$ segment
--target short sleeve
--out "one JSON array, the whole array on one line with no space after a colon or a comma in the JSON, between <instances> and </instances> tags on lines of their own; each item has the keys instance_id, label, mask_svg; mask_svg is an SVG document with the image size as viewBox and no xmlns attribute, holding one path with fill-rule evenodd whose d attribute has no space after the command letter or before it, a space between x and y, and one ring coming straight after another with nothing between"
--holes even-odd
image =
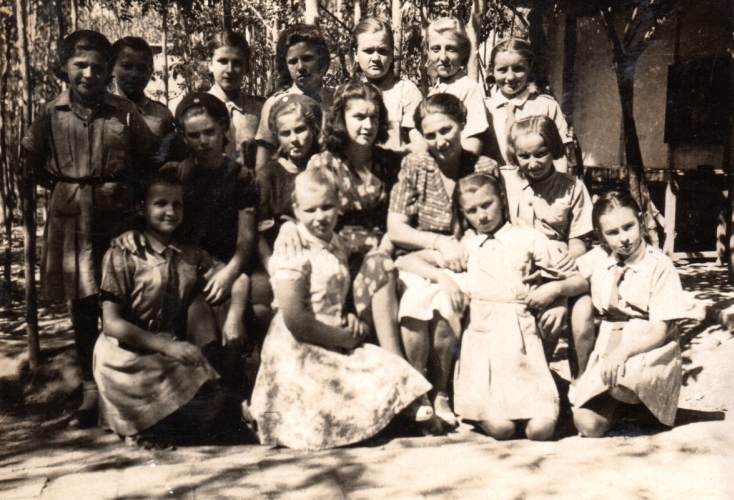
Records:
<instances>
[{"instance_id":1,"label":"short sleeve","mask_svg":"<svg viewBox=\"0 0 734 500\"><path fill-rule=\"evenodd\" d=\"M487 173L491 175L497 179L497 180L502 181L502 176L500 172L499 164L494 160L486 156L480 156L475 166L475 172Z\"/></svg>"},{"instance_id":2,"label":"short sleeve","mask_svg":"<svg viewBox=\"0 0 734 500\"><path fill-rule=\"evenodd\" d=\"M580 179L576 179L571 208L572 216L569 229L569 238L577 238L585 235L593 231L592 216L593 203L586 187Z\"/></svg>"},{"instance_id":3,"label":"short sleeve","mask_svg":"<svg viewBox=\"0 0 734 500\"><path fill-rule=\"evenodd\" d=\"M41 157L45 158L49 156L50 152L50 140L49 133L50 127L49 104L42 107L23 138L21 142L22 147L30 154L37 157Z\"/></svg>"},{"instance_id":4,"label":"short sleeve","mask_svg":"<svg viewBox=\"0 0 734 500\"><path fill-rule=\"evenodd\" d=\"M114 247L108 250L104 257L102 267L102 278L100 290L106 294L112 295L118 299L123 303L128 303L134 289L135 265L132 254L118 248Z\"/></svg>"},{"instance_id":5,"label":"short sleeve","mask_svg":"<svg viewBox=\"0 0 734 500\"><path fill-rule=\"evenodd\" d=\"M594 269L597 265L600 259L606 258L606 255L601 253L599 248L595 248L590 251L576 258L576 264L581 275L588 281L590 281L594 271Z\"/></svg>"},{"instance_id":6,"label":"short sleeve","mask_svg":"<svg viewBox=\"0 0 734 500\"><path fill-rule=\"evenodd\" d=\"M416 205L419 196L418 183L418 177L420 166L420 158L411 154L403 160L401 169L399 173L397 182L393 188L390 197L389 212L403 214L409 217L415 215Z\"/></svg>"},{"instance_id":7,"label":"short sleeve","mask_svg":"<svg viewBox=\"0 0 734 500\"><path fill-rule=\"evenodd\" d=\"M269 144L274 148L277 147L277 139L271 131L268 124L270 112L277 96L272 96L266 100L262 108L260 119L255 138L256 140Z\"/></svg>"},{"instance_id":8,"label":"short sleeve","mask_svg":"<svg viewBox=\"0 0 734 500\"><path fill-rule=\"evenodd\" d=\"M556 100L549 96L548 97L549 102L548 107L548 116L555 122L562 140L565 143L571 142L572 138L569 136L567 123L564 117L560 106Z\"/></svg>"},{"instance_id":9,"label":"short sleeve","mask_svg":"<svg viewBox=\"0 0 734 500\"><path fill-rule=\"evenodd\" d=\"M417 86L412 82L405 80L403 82L403 87L404 91L401 97L402 97L404 105L404 109L401 123L401 127L412 129L415 128L414 117L415 111L423 100L423 96Z\"/></svg>"},{"instance_id":10,"label":"short sleeve","mask_svg":"<svg viewBox=\"0 0 734 500\"><path fill-rule=\"evenodd\" d=\"M487 117L487 112L480 86L475 82L469 81L467 92L463 102L467 111L467 120L462 133L462 138L466 138L478 135L484 134L490 126Z\"/></svg>"},{"instance_id":11,"label":"short sleeve","mask_svg":"<svg viewBox=\"0 0 734 500\"><path fill-rule=\"evenodd\" d=\"M307 247L302 242L296 225L288 223L282 226L279 235L275 242L272 255L269 262L269 273L271 277L271 281L294 281L306 278L311 274L311 265ZM285 240L293 240L299 243L294 259L286 249Z\"/></svg>"},{"instance_id":12,"label":"short sleeve","mask_svg":"<svg viewBox=\"0 0 734 500\"><path fill-rule=\"evenodd\" d=\"M685 301L679 275L671 261L660 253L658 264L653 275L653 280L649 305L649 316L651 320L668 321L682 318L686 310Z\"/></svg>"}]
</instances>

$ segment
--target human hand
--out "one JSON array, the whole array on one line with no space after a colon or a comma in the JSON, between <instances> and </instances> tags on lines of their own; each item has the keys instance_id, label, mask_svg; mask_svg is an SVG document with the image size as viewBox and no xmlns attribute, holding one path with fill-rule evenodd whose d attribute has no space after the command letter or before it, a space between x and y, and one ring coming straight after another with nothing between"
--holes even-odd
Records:
<instances>
[{"instance_id":1,"label":"human hand","mask_svg":"<svg viewBox=\"0 0 734 500\"><path fill-rule=\"evenodd\" d=\"M568 309L564 306L558 306L546 310L541 315L538 321L541 328L541 332L546 336L549 335L553 338L558 335L566 320Z\"/></svg>"},{"instance_id":2,"label":"human hand","mask_svg":"<svg viewBox=\"0 0 734 500\"><path fill-rule=\"evenodd\" d=\"M463 247L458 241L452 238L441 235L438 238L436 242L436 248L440 253L444 261L446 267L453 272L462 272L466 269L467 257Z\"/></svg>"},{"instance_id":3,"label":"human hand","mask_svg":"<svg viewBox=\"0 0 734 500\"><path fill-rule=\"evenodd\" d=\"M387 233L382 238L378 248L379 250L384 252L391 256L392 256L395 248L390 239Z\"/></svg>"},{"instance_id":4,"label":"human hand","mask_svg":"<svg viewBox=\"0 0 734 500\"><path fill-rule=\"evenodd\" d=\"M200 349L196 346L188 342L171 340L166 345L163 354L183 364L191 366L201 366L206 365L207 361Z\"/></svg>"},{"instance_id":5,"label":"human hand","mask_svg":"<svg viewBox=\"0 0 734 500\"><path fill-rule=\"evenodd\" d=\"M301 259L302 247L296 224L288 220L287 222L283 223L278 233L278 237L279 243L284 254L283 257L287 260L297 260Z\"/></svg>"},{"instance_id":6,"label":"human hand","mask_svg":"<svg viewBox=\"0 0 734 500\"><path fill-rule=\"evenodd\" d=\"M147 245L147 241L144 237L142 233L136 230L130 230L111 240L110 245L111 247L115 247L122 250L138 256L142 256Z\"/></svg>"},{"instance_id":7,"label":"human hand","mask_svg":"<svg viewBox=\"0 0 734 500\"><path fill-rule=\"evenodd\" d=\"M438 286L439 285L443 293L447 294L452 306L457 313L461 313L463 311L466 304L466 297L454 280L447 275L439 276Z\"/></svg>"},{"instance_id":8,"label":"human hand","mask_svg":"<svg viewBox=\"0 0 734 500\"><path fill-rule=\"evenodd\" d=\"M549 282L529 291L525 299L525 303L532 309L538 311L547 308L558 296L557 284L554 282Z\"/></svg>"},{"instance_id":9,"label":"human hand","mask_svg":"<svg viewBox=\"0 0 734 500\"><path fill-rule=\"evenodd\" d=\"M237 277L237 275L229 268L226 266L209 279L203 291L206 301L211 304L218 304L230 295L233 284Z\"/></svg>"},{"instance_id":10,"label":"human hand","mask_svg":"<svg viewBox=\"0 0 734 500\"><path fill-rule=\"evenodd\" d=\"M628 358L628 354L618 347L609 353L602 355L600 372L603 383L609 387L616 387L618 384L618 380L625 376L625 364Z\"/></svg>"},{"instance_id":11,"label":"human hand","mask_svg":"<svg viewBox=\"0 0 734 500\"><path fill-rule=\"evenodd\" d=\"M343 319L342 324L347 334L344 344L342 346L350 349L356 347L362 343L368 334L368 330L367 325L354 314L349 312Z\"/></svg>"}]
</instances>

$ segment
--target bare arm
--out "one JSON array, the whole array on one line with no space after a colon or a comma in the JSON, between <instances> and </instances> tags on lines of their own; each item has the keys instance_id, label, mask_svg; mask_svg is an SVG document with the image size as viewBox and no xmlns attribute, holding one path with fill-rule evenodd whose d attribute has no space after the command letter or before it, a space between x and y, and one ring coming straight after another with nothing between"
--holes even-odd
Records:
<instances>
[{"instance_id":1,"label":"bare arm","mask_svg":"<svg viewBox=\"0 0 734 500\"><path fill-rule=\"evenodd\" d=\"M467 257L464 249L458 241L445 235L419 230L410 226L408 216L399 213L389 212L387 221L388 233L391 242L396 245L408 249L436 249L441 253L446 267L455 272L461 272L465 270Z\"/></svg>"},{"instance_id":2,"label":"bare arm","mask_svg":"<svg viewBox=\"0 0 734 500\"><path fill-rule=\"evenodd\" d=\"M583 255L587 252L586 244L582 238L570 238L568 244L569 248L568 251L570 256L574 258L574 259Z\"/></svg>"},{"instance_id":3,"label":"bare arm","mask_svg":"<svg viewBox=\"0 0 734 500\"><path fill-rule=\"evenodd\" d=\"M396 265L400 270L414 274L429 280L439 285L444 293L448 296L455 310L459 311L463 310L465 303L465 297L457 283L440 268L435 256L435 252L426 250L411 253L398 259Z\"/></svg>"},{"instance_id":4,"label":"bare arm","mask_svg":"<svg viewBox=\"0 0 734 500\"><path fill-rule=\"evenodd\" d=\"M530 291L527 296L525 301L528 306L537 310L541 310L548 307L557 299L561 297L573 297L589 291L589 283L579 274L574 274L568 278L561 280L548 282L541 285L537 288Z\"/></svg>"},{"instance_id":5,"label":"bare arm","mask_svg":"<svg viewBox=\"0 0 734 500\"><path fill-rule=\"evenodd\" d=\"M626 336L621 344L608 354L602 357L601 376L604 383L613 387L617 385L618 379L623 377L625 373L625 363L630 357L650 351L663 345L668 339L668 322L657 320L650 320L648 324L649 328L644 332L640 332L633 336Z\"/></svg>"},{"instance_id":6,"label":"bare arm","mask_svg":"<svg viewBox=\"0 0 734 500\"><path fill-rule=\"evenodd\" d=\"M256 155L256 161L255 165L256 171L260 169L269 161L273 154L273 150L270 149L258 143Z\"/></svg>"},{"instance_id":7,"label":"bare arm","mask_svg":"<svg viewBox=\"0 0 734 500\"><path fill-rule=\"evenodd\" d=\"M269 244L264 236L260 235L258 238L258 252L260 260L266 272L269 268L269 262L272 255L273 251Z\"/></svg>"}]
</instances>

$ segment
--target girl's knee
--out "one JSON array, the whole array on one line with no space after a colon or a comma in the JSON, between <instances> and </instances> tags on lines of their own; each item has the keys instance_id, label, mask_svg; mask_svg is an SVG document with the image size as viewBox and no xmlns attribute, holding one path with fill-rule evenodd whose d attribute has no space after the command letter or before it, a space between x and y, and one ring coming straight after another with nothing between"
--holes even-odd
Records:
<instances>
[{"instance_id":1,"label":"girl's knee","mask_svg":"<svg viewBox=\"0 0 734 500\"><path fill-rule=\"evenodd\" d=\"M603 437L609 429L610 425L609 420L594 412L586 408L582 408L574 410L573 415L574 425L582 437L591 437L596 438Z\"/></svg>"},{"instance_id":2,"label":"girl's knee","mask_svg":"<svg viewBox=\"0 0 734 500\"><path fill-rule=\"evenodd\" d=\"M549 439L553 434L557 422L555 419L541 418L536 418L529 421L526 427L526 435L528 439L536 441L543 441Z\"/></svg>"},{"instance_id":3,"label":"girl's knee","mask_svg":"<svg viewBox=\"0 0 734 500\"><path fill-rule=\"evenodd\" d=\"M491 419L489 420L484 420L480 422L480 426L485 433L497 440L506 440L511 438L515 434L516 428L515 424L512 420Z\"/></svg>"}]
</instances>

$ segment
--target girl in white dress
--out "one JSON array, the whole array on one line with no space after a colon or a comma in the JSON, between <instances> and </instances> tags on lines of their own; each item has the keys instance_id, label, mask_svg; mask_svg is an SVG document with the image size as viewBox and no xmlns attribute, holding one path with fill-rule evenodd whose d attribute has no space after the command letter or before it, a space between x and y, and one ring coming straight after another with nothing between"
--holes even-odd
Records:
<instances>
[{"instance_id":1,"label":"girl in white dress","mask_svg":"<svg viewBox=\"0 0 734 500\"><path fill-rule=\"evenodd\" d=\"M545 324L561 322L566 309L549 307L559 297L573 296L584 287L584 280L578 273L573 262L557 250L543 234L533 228L522 228L511 225L505 213L501 182L488 173L476 173L458 181L457 192L462 214L474 230L466 232L462 242L468 255L467 272L455 274L443 269L441 254L433 250L415 252L397 260L398 268L432 280L431 290L406 291L423 294L424 307L429 306L439 315L464 308L466 295L470 300L470 323L462 338L461 353L454 384L454 408L463 419L474 421L488 434L496 439L508 439L514 435L518 421L528 421L525 430L528 439L545 440L553 434L558 416L558 393L546 362L534 311L544 311L538 321ZM453 324L457 336L461 334L459 324ZM544 283L537 285L538 275Z\"/></svg>"},{"instance_id":2,"label":"girl in white dress","mask_svg":"<svg viewBox=\"0 0 734 500\"><path fill-rule=\"evenodd\" d=\"M262 444L286 446L299 449L323 449L341 446L365 440L380 431L400 412L432 388L430 384L402 358L372 344L362 344L370 327L344 308L351 281L347 263L347 248L343 240L333 231L337 221L338 204L337 187L333 173L316 167L299 174L295 182L294 207L300 246L294 258L286 248L282 239L278 237L269 265L277 312L263 345L260 368L252 397L252 410Z\"/></svg>"}]
</instances>

